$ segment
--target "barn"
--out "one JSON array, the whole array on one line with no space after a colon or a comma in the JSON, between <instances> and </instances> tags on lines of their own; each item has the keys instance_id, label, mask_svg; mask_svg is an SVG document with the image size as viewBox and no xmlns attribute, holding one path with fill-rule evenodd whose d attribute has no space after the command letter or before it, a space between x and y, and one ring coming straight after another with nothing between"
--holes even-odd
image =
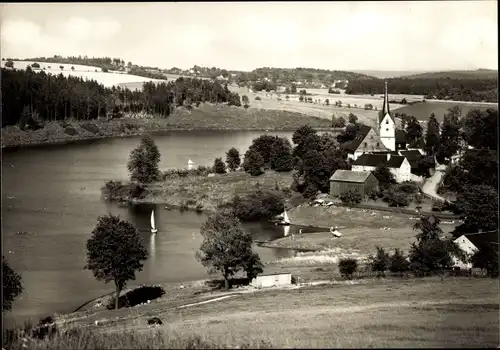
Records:
<instances>
[{"instance_id":1,"label":"barn","mask_svg":"<svg viewBox=\"0 0 500 350\"><path fill-rule=\"evenodd\" d=\"M282 286L291 285L292 282L291 277L291 273L276 273L274 274L263 274L256 277L251 281L250 285L256 288L263 288L277 286Z\"/></svg>"},{"instance_id":2,"label":"barn","mask_svg":"<svg viewBox=\"0 0 500 350\"><path fill-rule=\"evenodd\" d=\"M355 190L359 193L364 197L368 195L368 193L377 188L378 188L379 183L377 179L371 172L361 171L337 170L330 179L330 195L333 197L339 197L343 193L349 190Z\"/></svg>"}]
</instances>

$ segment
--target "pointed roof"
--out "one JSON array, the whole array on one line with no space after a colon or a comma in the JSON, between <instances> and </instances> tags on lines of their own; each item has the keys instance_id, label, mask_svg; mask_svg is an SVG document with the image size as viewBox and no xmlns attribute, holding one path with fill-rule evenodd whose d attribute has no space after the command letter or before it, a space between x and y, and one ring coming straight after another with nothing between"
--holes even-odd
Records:
<instances>
[{"instance_id":1,"label":"pointed roof","mask_svg":"<svg viewBox=\"0 0 500 350\"><path fill-rule=\"evenodd\" d=\"M379 124L381 123L386 114L390 114L389 115L395 124L395 121L390 111L389 99L388 92L387 81L385 81L385 85L384 96L383 106L381 115L379 115Z\"/></svg>"}]
</instances>

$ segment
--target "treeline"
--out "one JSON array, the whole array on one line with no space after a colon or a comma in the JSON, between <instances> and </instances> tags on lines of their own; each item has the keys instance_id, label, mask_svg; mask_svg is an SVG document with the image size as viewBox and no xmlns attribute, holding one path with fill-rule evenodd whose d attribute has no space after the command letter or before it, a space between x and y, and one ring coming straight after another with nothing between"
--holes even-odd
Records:
<instances>
[{"instance_id":1,"label":"treeline","mask_svg":"<svg viewBox=\"0 0 500 350\"><path fill-rule=\"evenodd\" d=\"M125 66L125 61L120 58L104 57L100 57L76 56L72 56L64 57L59 55L55 55L52 57L39 57L23 59L23 61L30 61L51 63L74 64L80 65L95 66L104 69L115 69ZM132 66L132 62L128 62L128 66Z\"/></svg>"},{"instance_id":2,"label":"treeline","mask_svg":"<svg viewBox=\"0 0 500 350\"><path fill-rule=\"evenodd\" d=\"M498 79L467 79L433 78L416 78L412 79L404 78L387 79L391 94L425 95L428 100L433 98L445 100L476 101L497 102L498 84ZM346 90L346 94L384 94L385 80L381 79L356 79L349 82Z\"/></svg>"},{"instance_id":3,"label":"treeline","mask_svg":"<svg viewBox=\"0 0 500 350\"><path fill-rule=\"evenodd\" d=\"M2 126L20 124L24 128L24 122L34 118L40 122L56 120L66 120L70 118L78 120L88 120L108 116L118 117L124 112L143 112L166 117L178 106L184 106L189 109L204 102L217 103L227 103L231 105L241 106L239 94L230 92L228 87L212 81L192 78L180 78L175 81L157 84L151 82L145 83L143 91L132 91L126 88L117 87L107 88L93 80L84 80L78 77L47 74L43 71L36 73L29 67L25 70L16 70L2 69Z\"/></svg>"}]
</instances>

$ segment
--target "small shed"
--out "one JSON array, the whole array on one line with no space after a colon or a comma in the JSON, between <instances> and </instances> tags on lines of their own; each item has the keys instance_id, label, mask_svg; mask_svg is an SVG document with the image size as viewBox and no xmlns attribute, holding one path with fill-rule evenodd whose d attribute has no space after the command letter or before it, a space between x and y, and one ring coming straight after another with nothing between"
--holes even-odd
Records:
<instances>
[{"instance_id":1,"label":"small shed","mask_svg":"<svg viewBox=\"0 0 500 350\"><path fill-rule=\"evenodd\" d=\"M354 190L361 194L362 198L363 197L367 196L369 192L377 188L378 188L379 183L377 179L372 172L362 171L337 170L330 179L330 196L335 197L339 197L343 193L349 190Z\"/></svg>"},{"instance_id":2,"label":"small shed","mask_svg":"<svg viewBox=\"0 0 500 350\"><path fill-rule=\"evenodd\" d=\"M275 273L273 274L263 274L256 277L251 281L250 285L256 288L262 288L278 286L282 286L291 285L292 281L291 280L291 273Z\"/></svg>"}]
</instances>

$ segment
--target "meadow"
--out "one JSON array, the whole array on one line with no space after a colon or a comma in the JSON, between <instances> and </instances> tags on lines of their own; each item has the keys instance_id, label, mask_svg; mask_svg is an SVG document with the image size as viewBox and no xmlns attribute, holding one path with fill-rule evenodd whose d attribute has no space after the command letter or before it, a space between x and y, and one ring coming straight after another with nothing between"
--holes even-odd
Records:
<instances>
[{"instance_id":1,"label":"meadow","mask_svg":"<svg viewBox=\"0 0 500 350\"><path fill-rule=\"evenodd\" d=\"M56 63L52 63L38 62L42 71L45 67L45 73L50 74L57 75L61 73L66 77L71 75L72 76L79 77L90 80L94 80L102 84L107 87L110 87L114 85L119 85L124 83L129 84L135 84L142 87L142 83L148 81L153 81L160 82L161 80L126 74L126 72L102 72L101 68L92 66L77 65ZM33 61L14 61L14 69L26 69L27 66L33 64ZM5 66L6 61L2 61L2 67ZM65 68L62 70L58 67L62 65ZM73 72L70 67L75 67Z\"/></svg>"},{"instance_id":2,"label":"meadow","mask_svg":"<svg viewBox=\"0 0 500 350\"><path fill-rule=\"evenodd\" d=\"M430 100L426 100L426 103L417 103L412 105L408 105L397 108L392 108L393 112L404 113L407 115L414 116L417 120L427 122L432 112L440 123L444 120L444 116L448 111L448 109L458 105L461 109L461 116L463 117L472 109L478 108L485 111L488 108L498 108L498 104L466 102L463 101L457 102Z\"/></svg>"},{"instance_id":3,"label":"meadow","mask_svg":"<svg viewBox=\"0 0 500 350\"><path fill-rule=\"evenodd\" d=\"M299 288L273 289L236 294L226 299L184 308L171 304L167 295L148 305L138 306L128 310L96 312L91 318L100 315L104 325L97 326L89 322L90 318L83 318L72 324L73 332L61 333L44 340L26 339L17 343L19 349L24 344L31 349L106 349L117 348L140 349L167 348L297 348L424 347L494 347L498 345L499 329L498 282L492 279L466 278L441 278L431 277L418 279L379 279L347 281ZM151 316L159 317L164 323L158 328L148 328L146 321ZM128 313L128 317L112 317Z\"/></svg>"}]
</instances>

